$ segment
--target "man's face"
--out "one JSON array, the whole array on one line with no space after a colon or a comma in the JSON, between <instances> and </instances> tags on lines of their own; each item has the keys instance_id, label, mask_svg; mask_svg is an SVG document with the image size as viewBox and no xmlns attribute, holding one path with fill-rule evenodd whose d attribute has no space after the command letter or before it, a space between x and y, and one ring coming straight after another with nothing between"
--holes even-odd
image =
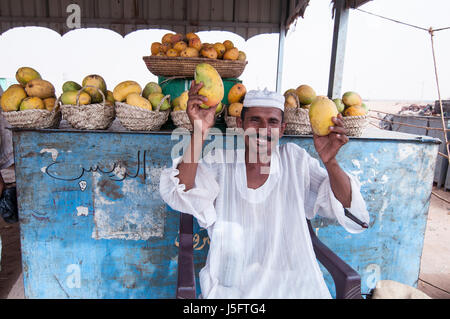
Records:
<instances>
[{"instance_id":1,"label":"man's face","mask_svg":"<svg viewBox=\"0 0 450 319\"><path fill-rule=\"evenodd\" d=\"M276 146L280 137L283 135L286 125L283 121L281 109L269 107L251 107L246 109L243 121L241 118L237 118L237 126L243 128L245 133L245 144L247 149L252 152L259 154L264 154L271 155L272 148Z\"/></svg>"}]
</instances>

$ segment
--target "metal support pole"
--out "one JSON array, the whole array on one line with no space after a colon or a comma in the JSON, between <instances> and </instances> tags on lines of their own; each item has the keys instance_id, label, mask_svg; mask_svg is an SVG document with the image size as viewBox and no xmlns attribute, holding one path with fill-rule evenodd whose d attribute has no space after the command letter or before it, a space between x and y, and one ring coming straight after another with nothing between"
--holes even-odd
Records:
<instances>
[{"instance_id":1,"label":"metal support pole","mask_svg":"<svg viewBox=\"0 0 450 319\"><path fill-rule=\"evenodd\" d=\"M286 34L285 27L282 25L280 28L279 36L278 53L277 71L276 88L277 93L281 93L282 85L282 79L284 56L284 50L285 38Z\"/></svg>"},{"instance_id":2,"label":"metal support pole","mask_svg":"<svg viewBox=\"0 0 450 319\"><path fill-rule=\"evenodd\" d=\"M349 9L345 9L345 0L336 0L335 3L334 29L332 49L328 89L328 97L332 99L337 98L341 96L343 74L344 66L345 50L349 13Z\"/></svg>"}]
</instances>

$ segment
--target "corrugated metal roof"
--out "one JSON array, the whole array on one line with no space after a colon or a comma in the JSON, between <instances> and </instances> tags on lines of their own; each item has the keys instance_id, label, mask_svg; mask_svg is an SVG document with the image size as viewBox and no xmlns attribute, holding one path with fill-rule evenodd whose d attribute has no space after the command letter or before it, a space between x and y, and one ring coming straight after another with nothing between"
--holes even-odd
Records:
<instances>
[{"instance_id":1,"label":"corrugated metal roof","mask_svg":"<svg viewBox=\"0 0 450 319\"><path fill-rule=\"evenodd\" d=\"M71 12L66 12L69 4L79 4L81 11L81 28L87 28L91 27L111 29L124 36L129 33L141 29L166 29L181 33L194 32L208 30L217 30L230 31L240 35L246 39L261 33L278 33L282 27L288 28L295 19L303 15L310 0L1 0L0 5L0 34L14 27L27 26L38 26L50 28L61 34L73 30L67 26L67 19ZM366 2L370 0L345 0L352 8L360 2Z\"/></svg>"}]
</instances>

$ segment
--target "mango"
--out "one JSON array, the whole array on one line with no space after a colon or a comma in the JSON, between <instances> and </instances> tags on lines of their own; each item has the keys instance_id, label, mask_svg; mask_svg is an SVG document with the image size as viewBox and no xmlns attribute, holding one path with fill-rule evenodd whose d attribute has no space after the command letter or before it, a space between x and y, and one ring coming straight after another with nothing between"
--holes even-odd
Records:
<instances>
[{"instance_id":1,"label":"mango","mask_svg":"<svg viewBox=\"0 0 450 319\"><path fill-rule=\"evenodd\" d=\"M239 50L236 48L232 48L230 49L229 49L224 53L223 58L225 60L237 60L239 56Z\"/></svg>"},{"instance_id":2,"label":"mango","mask_svg":"<svg viewBox=\"0 0 450 319\"><path fill-rule=\"evenodd\" d=\"M63 84L62 88L63 92L72 91L77 91L81 89L83 87L77 83L73 81L67 81Z\"/></svg>"},{"instance_id":3,"label":"mango","mask_svg":"<svg viewBox=\"0 0 450 319\"><path fill-rule=\"evenodd\" d=\"M155 82L150 82L148 83L147 83L142 92L142 96L147 99L148 99L148 96L153 93L162 93L162 88Z\"/></svg>"},{"instance_id":4,"label":"mango","mask_svg":"<svg viewBox=\"0 0 450 319\"><path fill-rule=\"evenodd\" d=\"M172 42L172 37L176 34L170 33L166 33L162 38L162 44L169 43L171 44Z\"/></svg>"},{"instance_id":5,"label":"mango","mask_svg":"<svg viewBox=\"0 0 450 319\"><path fill-rule=\"evenodd\" d=\"M365 109L361 106L355 105L356 106L351 106L345 109L344 113L342 114L346 117L351 116L361 116L366 115L366 113Z\"/></svg>"},{"instance_id":6,"label":"mango","mask_svg":"<svg viewBox=\"0 0 450 319\"><path fill-rule=\"evenodd\" d=\"M157 110L157 108L164 96L162 93L153 93L148 96L148 100L149 100L154 110ZM159 110L162 111L164 111L170 108L170 104L168 100L166 99L161 106Z\"/></svg>"},{"instance_id":7,"label":"mango","mask_svg":"<svg viewBox=\"0 0 450 319\"><path fill-rule=\"evenodd\" d=\"M173 109L174 112L178 111L182 111L182 110L179 106L175 106Z\"/></svg>"},{"instance_id":8,"label":"mango","mask_svg":"<svg viewBox=\"0 0 450 319\"><path fill-rule=\"evenodd\" d=\"M19 110L20 105L23 99L24 99L28 96L27 95L24 89L21 85L15 84L17 85L11 85L2 95L0 99L0 103L1 107L4 112L15 111Z\"/></svg>"},{"instance_id":9,"label":"mango","mask_svg":"<svg viewBox=\"0 0 450 319\"><path fill-rule=\"evenodd\" d=\"M197 84L201 82L203 83L203 87L199 90L198 94L207 97L207 102L201 105L202 108L208 108L217 105L223 99L224 95L224 87L223 82L219 74L216 69L209 64L205 63L199 63L196 67L194 77L195 81Z\"/></svg>"},{"instance_id":10,"label":"mango","mask_svg":"<svg viewBox=\"0 0 450 319\"><path fill-rule=\"evenodd\" d=\"M237 60L244 61L246 61L247 57L246 59L246 55L245 52L241 51L239 51L238 58Z\"/></svg>"},{"instance_id":11,"label":"mango","mask_svg":"<svg viewBox=\"0 0 450 319\"><path fill-rule=\"evenodd\" d=\"M224 54L226 50L226 48L223 43L218 42L214 44L213 47L216 51L217 53L217 57L218 59L222 59Z\"/></svg>"},{"instance_id":12,"label":"mango","mask_svg":"<svg viewBox=\"0 0 450 319\"><path fill-rule=\"evenodd\" d=\"M212 47L205 47L207 48L203 48L200 53L202 57L213 59L217 59L217 51Z\"/></svg>"},{"instance_id":13,"label":"mango","mask_svg":"<svg viewBox=\"0 0 450 319\"><path fill-rule=\"evenodd\" d=\"M178 42L183 41L184 37L184 35L179 33L172 35L171 39L170 40L172 45L174 45Z\"/></svg>"},{"instance_id":14,"label":"mango","mask_svg":"<svg viewBox=\"0 0 450 319\"><path fill-rule=\"evenodd\" d=\"M172 100L172 108L178 107L179 109L180 101L180 96Z\"/></svg>"},{"instance_id":15,"label":"mango","mask_svg":"<svg viewBox=\"0 0 450 319\"><path fill-rule=\"evenodd\" d=\"M37 97L27 97L21 102L19 110L22 111L26 110L39 109L45 109L45 105L42 99L41 99Z\"/></svg>"},{"instance_id":16,"label":"mango","mask_svg":"<svg viewBox=\"0 0 450 319\"><path fill-rule=\"evenodd\" d=\"M338 113L337 107L333 101L329 99L325 96L318 96L310 106L309 111L309 117L312 130L316 135L323 136L327 135L331 132L328 127L336 125L332 122L332 117L337 117Z\"/></svg>"},{"instance_id":17,"label":"mango","mask_svg":"<svg viewBox=\"0 0 450 319\"><path fill-rule=\"evenodd\" d=\"M179 106L181 110L186 110L187 108L187 103L189 98L188 91L184 91L179 97Z\"/></svg>"},{"instance_id":18,"label":"mango","mask_svg":"<svg viewBox=\"0 0 450 319\"><path fill-rule=\"evenodd\" d=\"M300 104L303 105L308 105L312 103L316 97L316 94L312 87L311 87L307 85L301 85L296 89L296 93L299 99Z\"/></svg>"},{"instance_id":19,"label":"mango","mask_svg":"<svg viewBox=\"0 0 450 319\"><path fill-rule=\"evenodd\" d=\"M165 53L163 54L167 54L168 50L172 49L172 44L170 43L163 43L160 48L160 52Z\"/></svg>"},{"instance_id":20,"label":"mango","mask_svg":"<svg viewBox=\"0 0 450 319\"><path fill-rule=\"evenodd\" d=\"M121 102L125 101L128 95L128 94L135 93L141 94L142 90L141 86L136 82L134 81L123 81L116 86L113 91L113 96L116 101Z\"/></svg>"},{"instance_id":21,"label":"mango","mask_svg":"<svg viewBox=\"0 0 450 319\"><path fill-rule=\"evenodd\" d=\"M243 104L238 102L237 103L233 103L229 105L228 110L228 114L229 116L240 117L243 108Z\"/></svg>"},{"instance_id":22,"label":"mango","mask_svg":"<svg viewBox=\"0 0 450 319\"><path fill-rule=\"evenodd\" d=\"M77 101L76 100L78 92L79 91L68 91L63 93L60 97L60 99L63 105L77 105ZM87 93L83 91L83 92L80 93L79 100L79 105L86 105L91 104L91 96Z\"/></svg>"},{"instance_id":23,"label":"mango","mask_svg":"<svg viewBox=\"0 0 450 319\"><path fill-rule=\"evenodd\" d=\"M193 38L199 38L198 35L192 32L190 32L186 34L185 37L187 41L188 41Z\"/></svg>"},{"instance_id":24,"label":"mango","mask_svg":"<svg viewBox=\"0 0 450 319\"><path fill-rule=\"evenodd\" d=\"M217 107L215 113L217 114L221 112L223 108L223 104L224 103L220 102Z\"/></svg>"},{"instance_id":25,"label":"mango","mask_svg":"<svg viewBox=\"0 0 450 319\"><path fill-rule=\"evenodd\" d=\"M18 82L23 86L24 86L30 81L36 79L41 79L41 75L34 69L30 67L20 67L16 72L15 76Z\"/></svg>"},{"instance_id":26,"label":"mango","mask_svg":"<svg viewBox=\"0 0 450 319\"><path fill-rule=\"evenodd\" d=\"M198 57L199 55L199 51L194 48L190 47L188 47L180 53L180 56L183 57Z\"/></svg>"},{"instance_id":27,"label":"mango","mask_svg":"<svg viewBox=\"0 0 450 319\"><path fill-rule=\"evenodd\" d=\"M115 106L115 100L113 94L114 93L109 90L107 90L107 93L105 97L105 104L111 106Z\"/></svg>"},{"instance_id":28,"label":"mango","mask_svg":"<svg viewBox=\"0 0 450 319\"><path fill-rule=\"evenodd\" d=\"M234 48L234 46L233 42L229 40L225 40L223 43L227 51L228 50Z\"/></svg>"},{"instance_id":29,"label":"mango","mask_svg":"<svg viewBox=\"0 0 450 319\"><path fill-rule=\"evenodd\" d=\"M287 95L285 98L285 105L284 103L285 108L294 108L298 107L297 102L297 101L293 95Z\"/></svg>"},{"instance_id":30,"label":"mango","mask_svg":"<svg viewBox=\"0 0 450 319\"><path fill-rule=\"evenodd\" d=\"M285 98L288 94L292 93L296 94L296 90L294 89L289 89L284 92L284 96Z\"/></svg>"},{"instance_id":31,"label":"mango","mask_svg":"<svg viewBox=\"0 0 450 319\"><path fill-rule=\"evenodd\" d=\"M166 53L167 56L170 57L177 57L179 56L179 52L176 50L172 48L173 49L169 49Z\"/></svg>"},{"instance_id":32,"label":"mango","mask_svg":"<svg viewBox=\"0 0 450 319\"><path fill-rule=\"evenodd\" d=\"M45 80L39 79L35 79L28 82L25 87L25 90L28 96L33 97L38 97L42 99L55 96L55 89L53 85L49 82Z\"/></svg>"},{"instance_id":33,"label":"mango","mask_svg":"<svg viewBox=\"0 0 450 319\"><path fill-rule=\"evenodd\" d=\"M362 102L362 100L359 94L358 93L349 91L343 94L342 99L343 103L347 106L345 107L357 106L361 106Z\"/></svg>"},{"instance_id":34,"label":"mango","mask_svg":"<svg viewBox=\"0 0 450 319\"><path fill-rule=\"evenodd\" d=\"M182 41L178 41L180 42L175 43L173 47L176 51L180 52L187 48L187 46L186 42Z\"/></svg>"},{"instance_id":35,"label":"mango","mask_svg":"<svg viewBox=\"0 0 450 319\"><path fill-rule=\"evenodd\" d=\"M103 98L101 94L96 88L100 89L105 95L107 90L107 89L105 81L101 76L96 74L92 74L85 77L82 82L82 86L95 86L93 87L87 87L87 88L83 90L91 96L91 102L94 103L98 103L103 101Z\"/></svg>"},{"instance_id":36,"label":"mango","mask_svg":"<svg viewBox=\"0 0 450 319\"><path fill-rule=\"evenodd\" d=\"M228 103L231 104L237 102L242 102L245 96L246 92L246 87L241 83L236 83L236 84L232 86L228 93Z\"/></svg>"},{"instance_id":37,"label":"mango","mask_svg":"<svg viewBox=\"0 0 450 319\"><path fill-rule=\"evenodd\" d=\"M161 44L162 43L157 42L153 42L151 45L151 53L152 55L156 55L160 52Z\"/></svg>"},{"instance_id":38,"label":"mango","mask_svg":"<svg viewBox=\"0 0 450 319\"><path fill-rule=\"evenodd\" d=\"M345 108L345 104L343 103L341 99L337 98L335 99L333 99L334 104L335 103L339 113L342 113L343 112Z\"/></svg>"},{"instance_id":39,"label":"mango","mask_svg":"<svg viewBox=\"0 0 450 319\"><path fill-rule=\"evenodd\" d=\"M198 51L200 51L202 48L202 44L199 38L191 38L188 43L188 46L197 50Z\"/></svg>"},{"instance_id":40,"label":"mango","mask_svg":"<svg viewBox=\"0 0 450 319\"><path fill-rule=\"evenodd\" d=\"M149 100L141 96L137 93L131 93L127 96L126 100L126 104L132 105L138 107L152 111L152 105Z\"/></svg>"},{"instance_id":41,"label":"mango","mask_svg":"<svg viewBox=\"0 0 450 319\"><path fill-rule=\"evenodd\" d=\"M55 97L49 97L51 98L47 98L43 100L44 104L46 110L51 111L52 111L55 105L56 99Z\"/></svg>"}]
</instances>

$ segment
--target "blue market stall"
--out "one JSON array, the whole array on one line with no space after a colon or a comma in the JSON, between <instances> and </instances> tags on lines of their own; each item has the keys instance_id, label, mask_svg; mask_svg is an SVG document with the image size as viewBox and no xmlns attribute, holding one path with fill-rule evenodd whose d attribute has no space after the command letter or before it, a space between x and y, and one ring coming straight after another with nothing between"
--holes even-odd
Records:
<instances>
[{"instance_id":1,"label":"blue market stall","mask_svg":"<svg viewBox=\"0 0 450 319\"><path fill-rule=\"evenodd\" d=\"M173 298L176 289L179 216L165 205L159 195L159 177L162 170L171 165L171 159L189 140L189 135L154 132L51 130L17 130L13 133L20 218L25 294L26 298ZM379 130L368 130L364 136L352 139L340 152L338 159L344 169L358 177L371 220L369 229L361 234L352 235L332 221L319 218L313 219L313 226L321 240L362 276L362 293L367 293L379 279L389 279L417 287L423 243L439 140L427 137ZM205 262L209 241L206 230L196 227L194 237L195 264L197 273ZM280 143L293 142L317 157L311 136L285 136ZM223 137L222 142L225 148L237 147L236 136ZM326 275L328 287L334 293L334 285L330 277Z\"/></svg>"}]
</instances>

